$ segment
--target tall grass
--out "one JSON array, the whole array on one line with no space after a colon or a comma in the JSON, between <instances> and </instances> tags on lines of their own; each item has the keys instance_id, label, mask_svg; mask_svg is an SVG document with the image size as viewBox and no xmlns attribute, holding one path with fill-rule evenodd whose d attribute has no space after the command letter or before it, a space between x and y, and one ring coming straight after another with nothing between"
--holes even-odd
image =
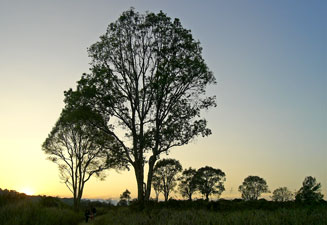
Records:
<instances>
[{"instance_id":1,"label":"tall grass","mask_svg":"<svg viewBox=\"0 0 327 225\"><path fill-rule=\"evenodd\" d=\"M194 209L183 210L162 208L164 209L156 209L149 211L136 212L127 208L122 208L115 210L111 210L109 213L95 221L95 225L227 225L278 225L282 224L307 225L327 225L327 211L325 207L317 207L313 208L307 207L303 208L291 208L293 209L282 208L275 210L246 210L236 211L218 212L202 209L198 210Z\"/></svg>"},{"instance_id":2,"label":"tall grass","mask_svg":"<svg viewBox=\"0 0 327 225\"><path fill-rule=\"evenodd\" d=\"M38 202L27 199L10 204L7 204L0 207L0 225L77 225L82 219L81 215L75 213L69 208L49 207L43 206L42 201Z\"/></svg>"}]
</instances>

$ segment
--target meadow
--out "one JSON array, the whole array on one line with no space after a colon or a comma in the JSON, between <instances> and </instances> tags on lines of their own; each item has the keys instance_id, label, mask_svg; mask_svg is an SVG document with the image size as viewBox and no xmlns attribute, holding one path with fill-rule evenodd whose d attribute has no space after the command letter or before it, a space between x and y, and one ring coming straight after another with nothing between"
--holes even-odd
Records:
<instances>
[{"instance_id":1,"label":"meadow","mask_svg":"<svg viewBox=\"0 0 327 225\"><path fill-rule=\"evenodd\" d=\"M327 224L327 218L326 209L317 208L313 210L304 208L305 209L279 209L274 211L260 210L249 210L229 212L216 212L204 210L184 210L164 209L157 211L152 211L151 213L141 212L133 212L126 208L127 209L113 210L106 215L100 218L93 224L98 225L155 225L227 225L278 225L283 224L306 225L320 225Z\"/></svg>"},{"instance_id":2,"label":"meadow","mask_svg":"<svg viewBox=\"0 0 327 225\"><path fill-rule=\"evenodd\" d=\"M29 196L12 191L9 191L0 193L0 225L84 225L84 209L91 205L97 208L97 219L87 224L102 225L226 225L275 225L279 224L310 225L327 225L327 202L323 201L307 204L295 202L276 202L268 201L263 199L255 201L243 201L239 199L231 200L208 201L202 200L191 201L173 200L166 202L159 202L151 201L143 205L141 205L136 202L132 202L127 206L115 206L98 202L90 202L84 201L81 209L78 213L74 212L71 204L67 204L67 199L43 196Z\"/></svg>"},{"instance_id":3,"label":"meadow","mask_svg":"<svg viewBox=\"0 0 327 225\"><path fill-rule=\"evenodd\" d=\"M116 207L94 222L95 225L182 225L273 225L285 224L304 225L327 225L327 207L326 202L314 204L305 205L292 202L286 203L278 203L262 200L250 202L236 201L223 201L211 202L200 201L196 202L174 201L166 203L153 203L146 207L141 211L132 205L129 207Z\"/></svg>"},{"instance_id":4,"label":"meadow","mask_svg":"<svg viewBox=\"0 0 327 225\"><path fill-rule=\"evenodd\" d=\"M3 225L75 225L79 223L81 219L81 214L76 213L72 210L70 206L64 203L58 198L42 196L27 196L27 195L18 193L14 191L0 190L0 224Z\"/></svg>"}]
</instances>

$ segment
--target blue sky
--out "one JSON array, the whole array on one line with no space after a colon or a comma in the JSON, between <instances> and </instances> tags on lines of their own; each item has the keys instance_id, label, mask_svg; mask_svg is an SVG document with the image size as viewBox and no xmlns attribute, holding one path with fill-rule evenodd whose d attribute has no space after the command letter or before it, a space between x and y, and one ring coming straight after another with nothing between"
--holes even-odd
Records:
<instances>
[{"instance_id":1,"label":"blue sky","mask_svg":"<svg viewBox=\"0 0 327 225\"><path fill-rule=\"evenodd\" d=\"M41 145L57 119L63 106L63 91L73 87L82 74L88 71L90 61L86 49L104 33L108 24L116 20L121 13L132 6L141 13L161 10L171 17L180 19L184 27L191 29L194 38L200 40L203 50L203 56L216 77L219 84L209 88L209 93L217 96L218 107L205 113L213 132L210 137L198 140L186 146L171 151L170 157L177 158L185 168L191 166L197 168L208 165L222 169L227 175L225 197L240 197L237 188L247 175L258 175L266 179L271 190L281 186L288 186L292 191L299 188L305 176L314 175L323 185L324 195L327 189L327 37L327 1L321 1L189 1L140 1L136 0L110 1L99 0L91 1L12 1L0 0L0 155L0 171L0 188L22 189L28 186L37 193L68 196L69 192L59 181L57 167L45 159ZM133 172L119 172L111 171L106 182L100 182L94 179L87 185L85 195L91 197L116 197L128 187L135 197L136 190Z\"/></svg>"}]
</instances>

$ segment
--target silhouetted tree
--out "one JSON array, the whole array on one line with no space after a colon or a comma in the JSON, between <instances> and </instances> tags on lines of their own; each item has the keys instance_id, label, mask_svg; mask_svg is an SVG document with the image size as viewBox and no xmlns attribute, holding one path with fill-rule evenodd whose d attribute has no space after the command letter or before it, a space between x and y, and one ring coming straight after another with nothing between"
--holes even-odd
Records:
<instances>
[{"instance_id":1,"label":"silhouetted tree","mask_svg":"<svg viewBox=\"0 0 327 225\"><path fill-rule=\"evenodd\" d=\"M243 183L239 186L239 190L242 194L242 198L245 200L257 200L259 196L263 193L269 193L268 187L266 182L263 178L256 176L248 176L248 177L244 179Z\"/></svg>"},{"instance_id":2,"label":"silhouetted tree","mask_svg":"<svg viewBox=\"0 0 327 225\"><path fill-rule=\"evenodd\" d=\"M161 177L155 176L153 176L152 181L152 185L155 192L156 198L155 198L158 203L159 196L162 191L163 193L162 185L160 185L161 181Z\"/></svg>"},{"instance_id":3,"label":"silhouetted tree","mask_svg":"<svg viewBox=\"0 0 327 225\"><path fill-rule=\"evenodd\" d=\"M288 187L282 187L275 189L273 192L272 200L275 201L282 202L289 201L293 199L293 193L286 188Z\"/></svg>"},{"instance_id":4,"label":"silhouetted tree","mask_svg":"<svg viewBox=\"0 0 327 225\"><path fill-rule=\"evenodd\" d=\"M106 177L103 171L109 168L119 168L121 164L118 159L111 150L119 147L114 145L114 139L107 138L109 136L104 136L100 130L90 126L82 120L77 118L77 114L70 112L64 110L59 119L45 141L42 146L43 151L49 156L48 159L57 164L58 164L59 168L60 179L64 182L68 189L73 193L74 205L75 210L79 210L80 202L86 182L90 179L92 175L95 175L102 180Z\"/></svg>"},{"instance_id":5,"label":"silhouetted tree","mask_svg":"<svg viewBox=\"0 0 327 225\"><path fill-rule=\"evenodd\" d=\"M178 173L182 171L182 167L178 160L172 159L162 159L157 162L154 168L154 172L153 174L154 180L158 180L159 182L160 189L163 193L166 201L169 199L169 195L173 190L176 185L177 175Z\"/></svg>"},{"instance_id":6,"label":"silhouetted tree","mask_svg":"<svg viewBox=\"0 0 327 225\"><path fill-rule=\"evenodd\" d=\"M178 187L180 192L182 196L188 198L191 202L193 193L197 190L197 186L195 177L196 173L196 170L190 167L189 169L185 169L182 173L181 177L179 178L179 182L180 182Z\"/></svg>"},{"instance_id":7,"label":"silhouetted tree","mask_svg":"<svg viewBox=\"0 0 327 225\"><path fill-rule=\"evenodd\" d=\"M301 189L296 193L295 199L298 201L313 202L321 201L319 200L323 199L323 194L320 193L321 189L321 183L317 183L316 178L312 177L313 176L309 176L304 179Z\"/></svg>"},{"instance_id":8,"label":"silhouetted tree","mask_svg":"<svg viewBox=\"0 0 327 225\"><path fill-rule=\"evenodd\" d=\"M224 185L225 180L226 182L225 173L219 169L216 169L209 166L207 166L201 168L197 170L196 176L195 180L196 178L197 189L204 195L206 200L208 201L209 200L209 196L213 194L218 195L218 199L224 190L225 190Z\"/></svg>"},{"instance_id":9,"label":"silhouetted tree","mask_svg":"<svg viewBox=\"0 0 327 225\"><path fill-rule=\"evenodd\" d=\"M127 188L120 196L120 201L118 203L119 206L124 206L128 205L131 198L130 195L131 194L129 190Z\"/></svg>"},{"instance_id":10,"label":"silhouetted tree","mask_svg":"<svg viewBox=\"0 0 327 225\"><path fill-rule=\"evenodd\" d=\"M202 58L200 43L194 40L190 31L182 27L178 18L173 20L161 11L157 14L152 13L140 14L131 9L122 13L119 19L108 26L107 31L98 42L89 47L89 55L93 60L90 74L84 74L78 84L76 91L70 90L66 92L66 108L87 106L104 117L104 123L94 124L118 142L123 150L122 154L134 169L137 183L139 201L148 200L150 196L153 171L156 161L162 153L168 153L171 148L184 145L197 136L206 136L212 134L208 128L206 120L200 117L200 112L216 105L214 97L206 97L206 86L215 83L215 79ZM148 171L145 191L144 188L144 165L148 163Z\"/></svg>"}]
</instances>

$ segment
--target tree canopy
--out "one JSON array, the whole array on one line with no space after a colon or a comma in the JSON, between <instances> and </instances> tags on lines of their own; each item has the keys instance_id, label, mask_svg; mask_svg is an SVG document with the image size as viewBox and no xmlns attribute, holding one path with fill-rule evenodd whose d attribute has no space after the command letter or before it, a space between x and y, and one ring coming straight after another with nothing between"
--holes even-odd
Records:
<instances>
[{"instance_id":1,"label":"tree canopy","mask_svg":"<svg viewBox=\"0 0 327 225\"><path fill-rule=\"evenodd\" d=\"M190 168L184 170L179 178L179 182L180 182L178 187L180 192L183 198L184 197L188 198L191 202L193 193L197 190L197 185L195 177L197 171L194 169L190 167Z\"/></svg>"},{"instance_id":2,"label":"tree canopy","mask_svg":"<svg viewBox=\"0 0 327 225\"><path fill-rule=\"evenodd\" d=\"M59 168L60 177L67 187L73 194L75 210L78 210L83 192L85 184L94 174L101 179L105 179L105 173L102 172L109 168L121 168L123 165L118 157L111 150L118 147L114 144L113 140L104 135L100 130L88 125L86 122L77 116L76 112L71 112L64 110L59 119L45 141L42 146L44 152L49 155L48 159L57 164L58 164Z\"/></svg>"},{"instance_id":3,"label":"tree canopy","mask_svg":"<svg viewBox=\"0 0 327 225\"><path fill-rule=\"evenodd\" d=\"M286 188L288 187L282 187L275 189L273 192L272 200L275 201L282 202L289 201L293 199L293 193Z\"/></svg>"},{"instance_id":4,"label":"tree canopy","mask_svg":"<svg viewBox=\"0 0 327 225\"><path fill-rule=\"evenodd\" d=\"M204 195L206 200L209 200L209 196L213 194L215 194L219 197L225 189L224 185L225 179L226 181L225 174L225 173L219 169L216 169L209 166L205 166L197 170L196 176L195 180L196 178L197 189Z\"/></svg>"},{"instance_id":5,"label":"tree canopy","mask_svg":"<svg viewBox=\"0 0 327 225\"><path fill-rule=\"evenodd\" d=\"M155 181L159 181L156 185L160 186L157 188L163 191L164 196L166 202L167 201L171 192L172 192L177 183L176 184L177 178L177 174L182 171L182 167L178 160L172 159L162 159L157 162L155 166L154 171L153 177Z\"/></svg>"},{"instance_id":6,"label":"tree canopy","mask_svg":"<svg viewBox=\"0 0 327 225\"><path fill-rule=\"evenodd\" d=\"M297 201L314 202L321 201L319 200L323 199L323 194L321 194L321 183L317 183L316 178L312 177L313 176L309 176L305 178L300 189L296 194L295 198Z\"/></svg>"},{"instance_id":7,"label":"tree canopy","mask_svg":"<svg viewBox=\"0 0 327 225\"><path fill-rule=\"evenodd\" d=\"M263 178L256 176L248 176L248 177L244 179L243 183L239 186L239 190L242 194L242 198L245 200L257 200L259 196L263 193L269 193L268 186L266 182Z\"/></svg>"},{"instance_id":8,"label":"tree canopy","mask_svg":"<svg viewBox=\"0 0 327 225\"><path fill-rule=\"evenodd\" d=\"M130 194L131 194L129 190L127 188L120 196L120 200L117 204L120 206L124 206L128 205L131 198Z\"/></svg>"},{"instance_id":9,"label":"tree canopy","mask_svg":"<svg viewBox=\"0 0 327 225\"><path fill-rule=\"evenodd\" d=\"M156 161L162 153L168 153L171 148L184 145L199 135L206 136L212 134L205 119L201 117L201 111L215 106L215 96L206 97L206 87L216 82L212 73L208 68L201 54L202 50L199 42L194 40L190 30L183 28L179 19L172 19L162 12L141 14L131 9L122 13L118 20L109 25L105 34L101 36L99 41L94 44L88 49L89 55L92 59L90 73L82 75L76 90L69 89L65 94L66 108L81 108L86 107L90 109L102 118L101 122L92 124L110 137L113 137L119 146L120 155L134 168L138 190L138 200L149 199L151 188L153 169ZM148 164L148 172L146 185L144 190L144 164Z\"/></svg>"}]
</instances>

